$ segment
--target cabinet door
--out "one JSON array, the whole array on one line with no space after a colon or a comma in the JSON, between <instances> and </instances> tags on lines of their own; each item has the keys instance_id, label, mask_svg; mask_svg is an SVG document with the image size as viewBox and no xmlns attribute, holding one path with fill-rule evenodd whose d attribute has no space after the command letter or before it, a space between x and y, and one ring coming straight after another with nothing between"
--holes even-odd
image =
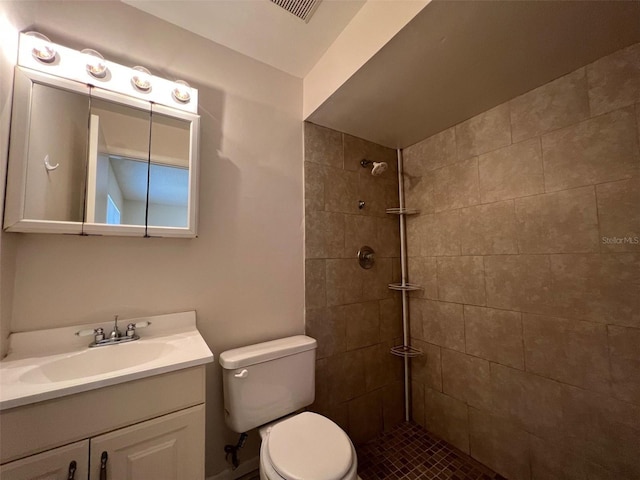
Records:
<instances>
[{"instance_id":1,"label":"cabinet door","mask_svg":"<svg viewBox=\"0 0 640 480\"><path fill-rule=\"evenodd\" d=\"M79 442L11 462L0 466L0 478L6 480L86 480L88 476L89 440Z\"/></svg>"},{"instance_id":2,"label":"cabinet door","mask_svg":"<svg viewBox=\"0 0 640 480\"><path fill-rule=\"evenodd\" d=\"M90 455L91 473L90 480L142 480L146 479L161 480L204 480L204 405L198 405L184 410L112 432L91 439Z\"/></svg>"}]
</instances>

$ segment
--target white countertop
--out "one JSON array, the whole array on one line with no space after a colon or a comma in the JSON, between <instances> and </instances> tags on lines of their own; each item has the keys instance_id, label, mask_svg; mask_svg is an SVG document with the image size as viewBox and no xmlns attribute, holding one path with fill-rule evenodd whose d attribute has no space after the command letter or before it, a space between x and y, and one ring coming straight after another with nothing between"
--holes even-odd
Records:
<instances>
[{"instance_id":1,"label":"white countertop","mask_svg":"<svg viewBox=\"0 0 640 480\"><path fill-rule=\"evenodd\" d=\"M94 336L75 336L77 331L102 327L107 335L114 324L109 322L11 334L9 338L9 353L0 363L0 410L16 407L130 381L212 362L213 355L197 329L195 312L183 312L158 316L121 320L118 325L123 332L128 323L151 322L150 326L136 330L141 339L121 344L88 348Z\"/></svg>"}]
</instances>

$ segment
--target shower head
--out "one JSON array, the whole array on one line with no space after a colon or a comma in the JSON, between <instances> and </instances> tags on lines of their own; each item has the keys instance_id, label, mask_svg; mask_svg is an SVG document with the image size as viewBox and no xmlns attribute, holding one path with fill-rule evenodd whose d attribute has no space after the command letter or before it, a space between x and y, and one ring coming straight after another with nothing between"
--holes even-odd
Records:
<instances>
[{"instance_id":1,"label":"shower head","mask_svg":"<svg viewBox=\"0 0 640 480\"><path fill-rule=\"evenodd\" d=\"M386 162L374 162L372 170L372 175L375 176L381 175L383 173L387 170L388 166Z\"/></svg>"},{"instance_id":2,"label":"shower head","mask_svg":"<svg viewBox=\"0 0 640 480\"><path fill-rule=\"evenodd\" d=\"M387 162L374 162L369 160L363 159L360 163L363 168L365 168L371 165L373 166L371 174L374 176L378 176L387 170L388 166Z\"/></svg>"}]
</instances>

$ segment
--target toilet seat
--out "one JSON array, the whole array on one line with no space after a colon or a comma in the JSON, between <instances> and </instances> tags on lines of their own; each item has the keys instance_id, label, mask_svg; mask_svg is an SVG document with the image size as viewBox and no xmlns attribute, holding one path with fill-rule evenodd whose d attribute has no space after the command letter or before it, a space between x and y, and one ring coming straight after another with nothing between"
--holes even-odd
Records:
<instances>
[{"instance_id":1,"label":"toilet seat","mask_svg":"<svg viewBox=\"0 0 640 480\"><path fill-rule=\"evenodd\" d=\"M266 478L281 478L287 480L340 480L356 478L357 463L354 449L351 442L345 432L328 418L309 412L304 412L273 425L264 439L261 450L261 465L278 477L268 476Z\"/></svg>"}]
</instances>

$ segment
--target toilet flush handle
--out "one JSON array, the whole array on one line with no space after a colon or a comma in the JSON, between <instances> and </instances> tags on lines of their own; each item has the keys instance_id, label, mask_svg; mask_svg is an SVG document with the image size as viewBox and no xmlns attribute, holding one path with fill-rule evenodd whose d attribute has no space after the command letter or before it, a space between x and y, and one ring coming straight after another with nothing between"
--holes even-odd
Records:
<instances>
[{"instance_id":1,"label":"toilet flush handle","mask_svg":"<svg viewBox=\"0 0 640 480\"><path fill-rule=\"evenodd\" d=\"M247 369L243 369L239 372L234 374L235 377L238 378L247 378L249 373Z\"/></svg>"}]
</instances>

